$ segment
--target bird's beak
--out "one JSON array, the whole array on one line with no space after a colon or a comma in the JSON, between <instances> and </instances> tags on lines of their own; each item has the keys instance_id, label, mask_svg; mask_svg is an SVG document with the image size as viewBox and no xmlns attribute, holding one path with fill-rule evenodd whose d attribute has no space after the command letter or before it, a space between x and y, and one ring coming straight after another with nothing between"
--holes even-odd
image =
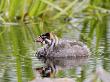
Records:
<instances>
[{"instance_id":1,"label":"bird's beak","mask_svg":"<svg viewBox=\"0 0 110 82\"><path fill-rule=\"evenodd\" d=\"M43 41L44 40L40 37L38 37L35 41L35 42L39 42L42 43Z\"/></svg>"}]
</instances>

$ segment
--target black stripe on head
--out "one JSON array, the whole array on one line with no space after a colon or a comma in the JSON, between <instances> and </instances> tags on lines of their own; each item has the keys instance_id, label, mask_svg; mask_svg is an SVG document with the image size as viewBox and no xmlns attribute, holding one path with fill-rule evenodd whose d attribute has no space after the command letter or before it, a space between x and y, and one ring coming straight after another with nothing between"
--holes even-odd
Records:
<instances>
[{"instance_id":1,"label":"black stripe on head","mask_svg":"<svg viewBox=\"0 0 110 82\"><path fill-rule=\"evenodd\" d=\"M45 38L50 39L50 33L46 33L44 35L43 33L40 37L43 39L47 39Z\"/></svg>"}]
</instances>

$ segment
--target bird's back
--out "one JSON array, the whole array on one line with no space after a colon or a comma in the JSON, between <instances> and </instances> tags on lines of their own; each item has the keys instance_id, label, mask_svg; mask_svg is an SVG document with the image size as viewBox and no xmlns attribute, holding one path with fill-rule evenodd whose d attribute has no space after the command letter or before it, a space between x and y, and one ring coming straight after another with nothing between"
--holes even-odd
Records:
<instances>
[{"instance_id":1,"label":"bird's back","mask_svg":"<svg viewBox=\"0 0 110 82\"><path fill-rule=\"evenodd\" d=\"M48 57L85 57L86 55L86 57L90 55L89 52L89 50L86 45L81 42L77 41L63 40L59 40L59 42L53 49L53 51L49 52L48 53Z\"/></svg>"}]
</instances>

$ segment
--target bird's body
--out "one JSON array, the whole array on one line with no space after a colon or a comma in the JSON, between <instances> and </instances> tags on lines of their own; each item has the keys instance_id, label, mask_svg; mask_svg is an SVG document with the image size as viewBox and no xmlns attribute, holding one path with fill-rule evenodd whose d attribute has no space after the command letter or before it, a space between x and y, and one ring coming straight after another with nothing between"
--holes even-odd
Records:
<instances>
[{"instance_id":1,"label":"bird's body","mask_svg":"<svg viewBox=\"0 0 110 82\"><path fill-rule=\"evenodd\" d=\"M47 44L45 47L41 48L38 50L38 54L37 55L41 56L44 57L42 56L47 57L63 57L61 58L66 57L88 57L90 55L89 50L86 45L79 41L74 41L76 40L72 41L68 40L61 40L63 39L59 40L57 45L52 48L52 50Z\"/></svg>"}]
</instances>

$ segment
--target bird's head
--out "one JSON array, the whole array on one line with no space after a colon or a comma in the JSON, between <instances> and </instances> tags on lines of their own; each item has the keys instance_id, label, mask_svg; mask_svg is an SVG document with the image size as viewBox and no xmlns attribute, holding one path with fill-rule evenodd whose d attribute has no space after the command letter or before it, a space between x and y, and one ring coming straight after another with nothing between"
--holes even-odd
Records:
<instances>
[{"instance_id":1,"label":"bird's head","mask_svg":"<svg viewBox=\"0 0 110 82\"><path fill-rule=\"evenodd\" d=\"M36 42L40 42L42 44L47 44L51 46L52 45L57 45L58 44L58 40L57 36L53 33L47 33L40 35L36 40Z\"/></svg>"}]
</instances>

